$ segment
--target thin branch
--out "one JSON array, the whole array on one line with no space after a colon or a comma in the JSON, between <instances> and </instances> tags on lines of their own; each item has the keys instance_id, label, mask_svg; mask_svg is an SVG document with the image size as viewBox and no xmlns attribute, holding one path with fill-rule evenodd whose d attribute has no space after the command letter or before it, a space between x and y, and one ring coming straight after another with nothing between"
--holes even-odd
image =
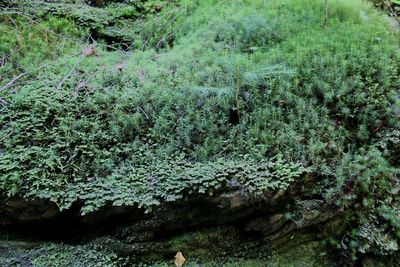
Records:
<instances>
[{"instance_id":1,"label":"thin branch","mask_svg":"<svg viewBox=\"0 0 400 267\"><path fill-rule=\"evenodd\" d=\"M395 11L396 10L393 10L392 6L393 4L390 0L387 4L386 2L387 8L388 6L389 11L394 18L395 18L399 25L400 25L400 19Z\"/></svg>"},{"instance_id":2,"label":"thin branch","mask_svg":"<svg viewBox=\"0 0 400 267\"><path fill-rule=\"evenodd\" d=\"M0 67L1 67L5 66L6 62L8 56L4 53L2 56L0 63Z\"/></svg>"},{"instance_id":3,"label":"thin branch","mask_svg":"<svg viewBox=\"0 0 400 267\"><path fill-rule=\"evenodd\" d=\"M8 104L7 101L6 101L2 98L0 98L0 104L3 104L1 105L6 106Z\"/></svg>"},{"instance_id":4,"label":"thin branch","mask_svg":"<svg viewBox=\"0 0 400 267\"><path fill-rule=\"evenodd\" d=\"M34 70L19 74L19 75L15 77L10 81L2 87L0 89L0 93L5 90L13 86L15 82L26 76L30 75L35 72L46 67L47 66L53 62L49 62L49 63L44 64L35 69Z\"/></svg>"},{"instance_id":5,"label":"thin branch","mask_svg":"<svg viewBox=\"0 0 400 267\"><path fill-rule=\"evenodd\" d=\"M329 13L328 6L328 0L325 0L325 4L324 5L325 10L324 25L325 30L328 26Z\"/></svg>"},{"instance_id":6,"label":"thin branch","mask_svg":"<svg viewBox=\"0 0 400 267\"><path fill-rule=\"evenodd\" d=\"M102 68L98 70L94 73L90 75L87 79L79 81L75 88L75 93L74 91L75 95L76 95L79 90L83 87L86 86L89 81L90 80L94 77L101 71L104 69Z\"/></svg>"},{"instance_id":7,"label":"thin branch","mask_svg":"<svg viewBox=\"0 0 400 267\"><path fill-rule=\"evenodd\" d=\"M31 74L32 72L31 70L30 72L26 72L18 75L18 76L15 77L10 81L2 87L0 89L0 93L5 90L12 86L14 83L15 82L23 77L24 77Z\"/></svg>"},{"instance_id":8,"label":"thin branch","mask_svg":"<svg viewBox=\"0 0 400 267\"><path fill-rule=\"evenodd\" d=\"M64 77L58 85L57 88L57 90L60 90L65 81L70 77L78 65L82 62L85 57L83 54L76 63L69 72L69 73L65 76Z\"/></svg>"},{"instance_id":9,"label":"thin branch","mask_svg":"<svg viewBox=\"0 0 400 267\"><path fill-rule=\"evenodd\" d=\"M138 107L139 111L140 109L145 116L147 120L148 118L149 120L149 117L144 110L140 107Z\"/></svg>"}]
</instances>

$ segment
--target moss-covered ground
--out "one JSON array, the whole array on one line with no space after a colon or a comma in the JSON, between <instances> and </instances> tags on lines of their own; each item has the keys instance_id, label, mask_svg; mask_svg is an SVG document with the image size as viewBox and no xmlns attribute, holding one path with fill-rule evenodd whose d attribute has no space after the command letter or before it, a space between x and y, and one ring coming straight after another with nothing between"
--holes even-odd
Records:
<instances>
[{"instance_id":1,"label":"moss-covered ground","mask_svg":"<svg viewBox=\"0 0 400 267\"><path fill-rule=\"evenodd\" d=\"M82 215L91 214L111 205L138 207L149 213L161 205L200 196L206 198L232 187L238 188L252 199L257 199L266 192L296 192L285 205L285 216L301 225L294 214L308 199L316 199L351 215L346 219L344 235L325 239L323 245L338 254L346 264L358 264L365 255L392 258L400 249L400 123L399 112L400 70L399 35L373 6L365 1L329 0L327 9L322 0L298 0L266 1L262 0L196 1L93 1L90 5L83 1L12 1L0 4L0 207L12 198L45 199L56 204L61 211L78 206ZM32 250L21 242L1 247L0 260L9 264L27 259L35 266L71 266L104 266L123 263L124 259L95 245L67 245L39 244L40 249ZM271 254L267 266L316 266L314 260L300 260L302 246L283 256ZM244 260L231 266L265 266L263 261L250 261ZM316 207L306 206L311 215ZM321 245L310 243L311 248Z\"/></svg>"}]
</instances>

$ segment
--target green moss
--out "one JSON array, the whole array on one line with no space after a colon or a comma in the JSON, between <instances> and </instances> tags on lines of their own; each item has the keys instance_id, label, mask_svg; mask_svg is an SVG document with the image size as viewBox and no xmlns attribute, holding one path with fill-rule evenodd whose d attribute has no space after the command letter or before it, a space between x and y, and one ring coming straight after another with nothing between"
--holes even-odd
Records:
<instances>
[{"instance_id":1,"label":"green moss","mask_svg":"<svg viewBox=\"0 0 400 267\"><path fill-rule=\"evenodd\" d=\"M37 21L32 17L28 16L22 16L12 11L8 14L5 10L4 14L0 14L0 54L2 57L0 67L0 84L4 83L14 75L23 72L30 72L47 62L58 59L75 51L81 47L77 45L80 41L82 34L74 23L66 19L53 17L49 17L44 20Z\"/></svg>"},{"instance_id":2,"label":"green moss","mask_svg":"<svg viewBox=\"0 0 400 267\"><path fill-rule=\"evenodd\" d=\"M329 3L329 26L324 29L324 1L301 0L291 1L182 1L179 7L169 6L139 22L133 9L112 4L100 9L81 4L49 3L47 13L60 16L74 7L68 20L49 18L50 24L61 31L76 32L69 19L79 21L79 25L130 36L133 23L138 23L138 42L134 45L143 49L126 52L108 52L100 43L95 57L52 57L52 64L39 71L28 83L15 84L14 89L1 92L1 98L8 104L0 106L0 186L3 199L12 196L48 198L64 209L79 201L84 203L83 212L93 212L108 204L145 207L149 212L155 205L200 194L212 194L218 189L237 184L248 194L282 190L301 185L303 195L293 196L299 202L310 197L320 199L340 209L347 207L353 211L346 237L337 245L341 250L351 250L350 257L366 253L389 254L398 250L399 226L395 211L399 209L398 189L399 145L398 95L400 67L399 38L389 30L382 17L368 5L360 1L334 0ZM33 66L41 59L36 51L31 54L15 54ZM42 38L35 39L41 51L46 51L55 40L53 34L52 42L42 44ZM14 34L6 44L5 50L11 52L18 39ZM132 16L127 28L121 29L116 20ZM9 25L2 26L6 32L13 31ZM382 244L383 236L391 240Z\"/></svg>"},{"instance_id":3,"label":"green moss","mask_svg":"<svg viewBox=\"0 0 400 267\"><path fill-rule=\"evenodd\" d=\"M34 243L18 241L0 241L0 261L3 266L23 266L46 267L68 267L72 266L85 267L105 266L110 267L119 266L118 257L111 252L92 244L79 246L81 245L72 246L59 243L48 243L39 242Z\"/></svg>"},{"instance_id":4,"label":"green moss","mask_svg":"<svg viewBox=\"0 0 400 267\"><path fill-rule=\"evenodd\" d=\"M143 27L143 19L147 16L158 13L164 9L168 4L172 10L176 5L173 1L146 0L130 1L53 1L33 0L35 1L11 1L6 6L10 9L5 9L5 14L13 13L18 15L25 14L29 14L33 20L41 21L52 17L56 17L60 19L66 19L73 22L86 32L90 34L90 37L103 41L107 44L126 49L128 47L137 47L144 44L147 40L142 37L145 35ZM151 36L155 35L147 31Z\"/></svg>"},{"instance_id":5,"label":"green moss","mask_svg":"<svg viewBox=\"0 0 400 267\"><path fill-rule=\"evenodd\" d=\"M325 261L324 256L326 247L321 242L315 241L313 242L309 242L305 244L297 246L293 248L279 254L273 252L268 261L268 266L275 267L292 267L296 266L303 267L332 266L330 262Z\"/></svg>"}]
</instances>

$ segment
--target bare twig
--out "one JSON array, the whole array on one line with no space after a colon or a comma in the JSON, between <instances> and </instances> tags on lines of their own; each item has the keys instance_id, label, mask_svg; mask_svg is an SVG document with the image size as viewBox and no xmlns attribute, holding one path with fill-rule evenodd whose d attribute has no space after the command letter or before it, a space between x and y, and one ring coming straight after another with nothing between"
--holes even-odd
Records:
<instances>
[{"instance_id":1,"label":"bare twig","mask_svg":"<svg viewBox=\"0 0 400 267\"><path fill-rule=\"evenodd\" d=\"M8 104L7 101L6 101L2 98L0 98L0 104L3 104L1 105L6 106Z\"/></svg>"},{"instance_id":2,"label":"bare twig","mask_svg":"<svg viewBox=\"0 0 400 267\"><path fill-rule=\"evenodd\" d=\"M72 74L76 68L86 57L95 56L96 54L96 47L93 45L89 45L81 52L81 56L80 57L73 67L71 69L67 75L65 76L64 77L58 85L57 88L57 90L61 89L61 88L64 83Z\"/></svg>"},{"instance_id":3,"label":"bare twig","mask_svg":"<svg viewBox=\"0 0 400 267\"><path fill-rule=\"evenodd\" d=\"M82 62L85 57L83 54L76 63L71 69L67 75L65 76L64 77L57 86L57 90L60 90L65 81L70 77L78 65Z\"/></svg>"},{"instance_id":4,"label":"bare twig","mask_svg":"<svg viewBox=\"0 0 400 267\"><path fill-rule=\"evenodd\" d=\"M0 93L5 90L11 87L15 84L15 82L26 76L30 75L35 72L39 70L44 68L53 63L54 62L50 62L45 64L44 64L33 70L26 72L20 74L15 77L10 81L2 87L0 89Z\"/></svg>"},{"instance_id":5,"label":"bare twig","mask_svg":"<svg viewBox=\"0 0 400 267\"><path fill-rule=\"evenodd\" d=\"M33 72L29 71L31 72L27 72L20 74L19 75L15 77L10 81L2 87L0 88L0 92L1 92L7 89L12 86L15 82L23 77L24 77L31 74Z\"/></svg>"},{"instance_id":6,"label":"bare twig","mask_svg":"<svg viewBox=\"0 0 400 267\"><path fill-rule=\"evenodd\" d=\"M400 25L400 19L395 11L395 9L394 11L392 7L393 3L390 1L384 1L382 0L383 3L387 6L389 11L394 18L395 18L399 25Z\"/></svg>"},{"instance_id":7,"label":"bare twig","mask_svg":"<svg viewBox=\"0 0 400 267\"><path fill-rule=\"evenodd\" d=\"M2 67L6 64L7 56L5 53L2 55L2 57L0 61L0 67Z\"/></svg>"},{"instance_id":8,"label":"bare twig","mask_svg":"<svg viewBox=\"0 0 400 267\"><path fill-rule=\"evenodd\" d=\"M75 95L82 87L86 86L89 81L90 80L94 77L101 71L104 69L102 68L98 70L91 75L86 79L82 81L78 82L77 86L75 88Z\"/></svg>"},{"instance_id":9,"label":"bare twig","mask_svg":"<svg viewBox=\"0 0 400 267\"><path fill-rule=\"evenodd\" d=\"M324 8L325 10L324 25L325 30L328 26L329 13L328 6L328 0L325 0Z\"/></svg>"},{"instance_id":10,"label":"bare twig","mask_svg":"<svg viewBox=\"0 0 400 267\"><path fill-rule=\"evenodd\" d=\"M145 115L146 119L150 119L149 118L145 111L140 107L138 107L139 111L140 109L144 115Z\"/></svg>"}]
</instances>

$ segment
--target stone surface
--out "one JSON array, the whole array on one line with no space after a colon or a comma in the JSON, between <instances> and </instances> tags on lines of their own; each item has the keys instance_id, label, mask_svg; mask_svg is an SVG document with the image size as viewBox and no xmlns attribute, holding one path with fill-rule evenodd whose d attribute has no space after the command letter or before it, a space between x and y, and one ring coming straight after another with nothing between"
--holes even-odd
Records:
<instances>
[{"instance_id":1,"label":"stone surface","mask_svg":"<svg viewBox=\"0 0 400 267\"><path fill-rule=\"evenodd\" d=\"M14 199L0 205L1 224L11 226L19 233L22 228L25 236L32 234L33 238L46 236L65 242L92 242L120 257L128 257L137 261L150 262L172 258L179 250L189 258L217 259L228 253L242 257L265 257L276 251L313 242L317 242L340 231L341 216L319 200L308 200L294 206L294 211L282 206L282 203L292 203L289 193L266 192L264 196L252 197L237 188L205 198L194 197L186 200L162 205L148 214L134 207L115 207L109 206L95 213L84 216L80 216L79 207L73 207L68 211L59 212L55 204L42 200L22 200ZM283 215L289 212L294 215L290 219ZM34 233L30 232L34 228ZM61 231L62 235L57 234Z\"/></svg>"}]
</instances>

